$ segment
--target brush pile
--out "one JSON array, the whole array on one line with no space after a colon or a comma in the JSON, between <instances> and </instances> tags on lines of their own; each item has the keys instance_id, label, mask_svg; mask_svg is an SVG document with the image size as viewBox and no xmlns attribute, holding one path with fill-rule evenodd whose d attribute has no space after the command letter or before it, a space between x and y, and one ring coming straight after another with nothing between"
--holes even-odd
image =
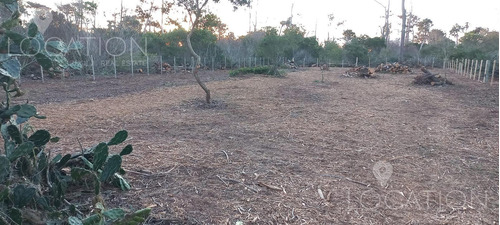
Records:
<instances>
[{"instance_id":1,"label":"brush pile","mask_svg":"<svg viewBox=\"0 0 500 225\"><path fill-rule=\"evenodd\" d=\"M413 83L417 85L433 85L431 86L443 85L447 84L452 85L452 82L451 82L444 77L438 74L433 74L424 67L422 67L421 70L424 74L415 77Z\"/></svg>"},{"instance_id":2,"label":"brush pile","mask_svg":"<svg viewBox=\"0 0 500 225\"><path fill-rule=\"evenodd\" d=\"M285 66L290 69L297 69L297 67L294 61L294 57L292 60L287 60L287 63L285 63Z\"/></svg>"},{"instance_id":3,"label":"brush pile","mask_svg":"<svg viewBox=\"0 0 500 225\"><path fill-rule=\"evenodd\" d=\"M398 73L403 74L410 73L412 72L409 66L403 65L396 62L397 63L380 64L377 68L376 66L375 72L386 73Z\"/></svg>"},{"instance_id":4,"label":"brush pile","mask_svg":"<svg viewBox=\"0 0 500 225\"><path fill-rule=\"evenodd\" d=\"M370 78L374 78L376 77L372 71L368 68L363 66L364 67L355 67L345 72L342 76L347 77L353 77Z\"/></svg>"},{"instance_id":5,"label":"brush pile","mask_svg":"<svg viewBox=\"0 0 500 225\"><path fill-rule=\"evenodd\" d=\"M165 72L169 72L172 68L173 67L169 64L165 62L162 64L159 63L161 62L155 62L154 65L155 68L157 73Z\"/></svg>"}]
</instances>

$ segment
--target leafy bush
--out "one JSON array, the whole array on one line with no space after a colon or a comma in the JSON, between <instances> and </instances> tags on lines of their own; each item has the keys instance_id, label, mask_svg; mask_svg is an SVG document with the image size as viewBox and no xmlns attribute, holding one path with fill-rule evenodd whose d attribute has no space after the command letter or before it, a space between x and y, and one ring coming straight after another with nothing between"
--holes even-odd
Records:
<instances>
[{"instance_id":1,"label":"leafy bush","mask_svg":"<svg viewBox=\"0 0 500 225\"><path fill-rule=\"evenodd\" d=\"M249 74L259 74L275 76L281 76L285 75L285 72L281 70L274 66L260 66L258 67L248 67L236 69L229 72L229 75L232 77L244 75Z\"/></svg>"}]
</instances>

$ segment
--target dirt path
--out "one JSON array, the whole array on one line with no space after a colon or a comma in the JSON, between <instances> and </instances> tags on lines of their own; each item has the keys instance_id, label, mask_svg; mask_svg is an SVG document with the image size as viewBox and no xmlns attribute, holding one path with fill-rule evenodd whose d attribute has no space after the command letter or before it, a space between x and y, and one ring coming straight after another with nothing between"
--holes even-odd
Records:
<instances>
[{"instance_id":1,"label":"dirt path","mask_svg":"<svg viewBox=\"0 0 500 225\"><path fill-rule=\"evenodd\" d=\"M326 85L314 81L321 79L320 71L312 70L289 73L286 78L257 77L221 80L208 83L217 101L217 108L205 108L200 105L204 93L195 85L149 88L138 86L141 91L84 100L83 94L77 99L62 100L54 104L48 99L38 107L43 114L49 115L49 119L36 121L34 126L47 128L53 133L64 138L58 145L49 146L57 151L73 151L78 148L77 137L85 147L106 140L117 130L128 129L135 152L126 158L125 167L134 172L127 174L135 188L123 197L114 190L108 192L109 203L127 207L153 207L154 217L149 223L155 223L230 224L240 221L250 224L461 224L473 223L498 224L498 86L492 87L449 74L455 85L444 87L417 87L410 84L414 75L381 75L379 79L341 78L342 69L335 69L326 75ZM385 173L388 183L382 187L373 174L374 164L383 160L392 166L393 174ZM37 89L40 95L44 94L43 89ZM160 76L156 83L163 82Z\"/></svg>"}]
</instances>

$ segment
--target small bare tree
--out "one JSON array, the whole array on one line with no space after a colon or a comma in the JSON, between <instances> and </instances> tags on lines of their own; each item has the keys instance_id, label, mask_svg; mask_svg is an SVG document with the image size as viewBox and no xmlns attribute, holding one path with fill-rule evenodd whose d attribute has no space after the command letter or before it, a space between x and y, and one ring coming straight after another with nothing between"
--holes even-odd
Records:
<instances>
[{"instance_id":1,"label":"small bare tree","mask_svg":"<svg viewBox=\"0 0 500 225\"><path fill-rule=\"evenodd\" d=\"M373 0L377 3L383 7L385 12L384 19L385 17L385 22L383 27L381 29L381 36L385 39L386 47L389 43L390 35L390 31L391 25L389 21L390 17L390 0L388 0L388 1L387 5L385 5L380 2L376 0Z\"/></svg>"},{"instance_id":2,"label":"small bare tree","mask_svg":"<svg viewBox=\"0 0 500 225\"><path fill-rule=\"evenodd\" d=\"M198 74L198 72L201 62L201 58L194 50L191 43L191 38L193 34L194 30L199 29L201 19L206 12L205 9L210 0L178 0L177 5L183 8L187 12L190 22L191 26L189 31L187 35L187 45L191 55L195 60L195 66L193 70L193 74L197 82L200 86L206 93L206 103L209 104L211 103L211 96L210 91L207 87L201 80ZM235 10L240 6L250 6L250 0L228 0L232 3ZM219 0L212 0L214 2L218 4Z\"/></svg>"},{"instance_id":3,"label":"small bare tree","mask_svg":"<svg viewBox=\"0 0 500 225\"><path fill-rule=\"evenodd\" d=\"M404 54L405 41L406 27L406 15L405 0L402 0L402 27L401 32L400 47L399 56L399 60L400 64L403 60Z\"/></svg>"}]
</instances>

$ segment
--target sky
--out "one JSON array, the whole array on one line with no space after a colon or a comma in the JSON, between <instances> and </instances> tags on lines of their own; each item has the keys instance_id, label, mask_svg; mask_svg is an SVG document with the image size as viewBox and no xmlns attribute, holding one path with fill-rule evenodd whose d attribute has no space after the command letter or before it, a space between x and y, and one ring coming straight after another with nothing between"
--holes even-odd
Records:
<instances>
[{"instance_id":1,"label":"sky","mask_svg":"<svg viewBox=\"0 0 500 225\"><path fill-rule=\"evenodd\" d=\"M317 36L320 42L326 40L328 36L336 38L342 37L343 30L352 29L357 35L366 34L372 37L380 36L380 28L384 23L384 17L385 9L374 0L252 0L252 8L240 8L236 12L227 0L221 0L219 4L212 3L208 5L208 9L219 16L223 22L228 25L229 31L234 32L236 36L245 35L249 30L249 20L253 25L257 17L257 29L267 26L279 27L281 22L293 15L293 23L302 26L307 31L306 36ZM478 27L485 27L498 32L500 25L500 17L499 4L497 0L481 0L467 1L445 0L406 0L406 10L422 18L430 18L434 23L433 29L440 29L447 33L455 23L463 25L468 21L471 29ZM111 13L120 11L120 0L93 0L99 4L98 17L102 25L107 25L106 20L111 20ZM398 40L401 27L399 16L401 13L401 1L391 0L390 5L392 29L391 40ZM57 4L72 2L71 0L31 0L53 7ZM133 10L140 1L123 0L124 7ZM328 25L328 14L333 14L335 18L331 26ZM387 5L389 0L378 0L382 5ZM337 27L337 23L345 21L343 25ZM155 0L159 5L162 0Z\"/></svg>"}]
</instances>

